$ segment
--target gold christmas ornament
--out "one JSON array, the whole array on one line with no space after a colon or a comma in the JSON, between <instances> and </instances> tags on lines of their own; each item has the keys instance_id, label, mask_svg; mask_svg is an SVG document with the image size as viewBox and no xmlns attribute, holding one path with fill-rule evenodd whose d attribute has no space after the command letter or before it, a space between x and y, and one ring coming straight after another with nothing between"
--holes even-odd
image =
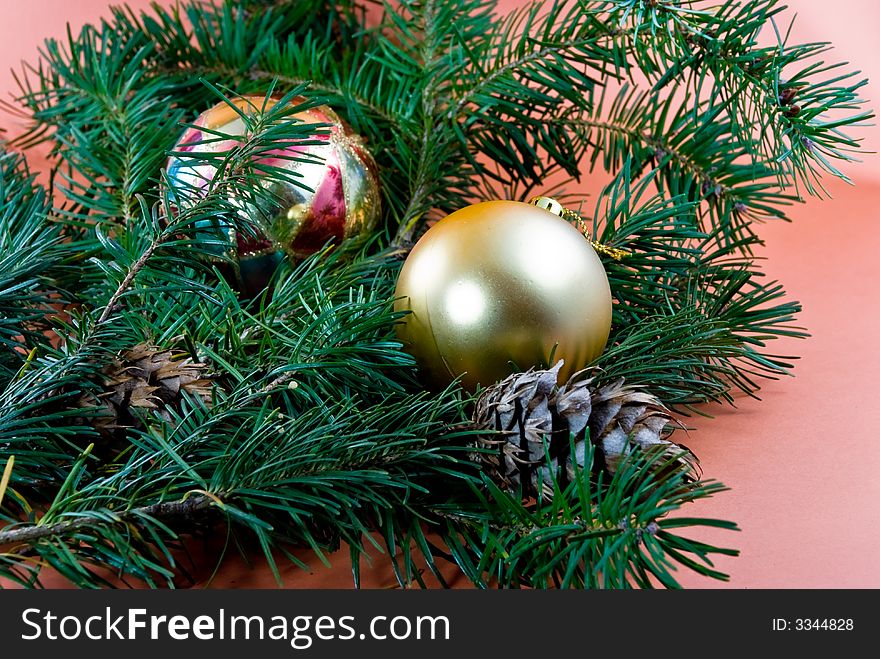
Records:
<instances>
[{"instance_id":1,"label":"gold christmas ornament","mask_svg":"<svg viewBox=\"0 0 880 659\"><path fill-rule=\"evenodd\" d=\"M427 385L441 388L459 376L465 389L492 385L514 372L565 360L559 375L563 380L586 366L604 350L610 331L612 310L611 292L605 270L594 248L577 228L553 211L528 202L492 201L475 204L454 212L431 227L415 245L402 268L397 284L395 309L411 311L398 326L398 336L419 365Z\"/></svg>"}]
</instances>

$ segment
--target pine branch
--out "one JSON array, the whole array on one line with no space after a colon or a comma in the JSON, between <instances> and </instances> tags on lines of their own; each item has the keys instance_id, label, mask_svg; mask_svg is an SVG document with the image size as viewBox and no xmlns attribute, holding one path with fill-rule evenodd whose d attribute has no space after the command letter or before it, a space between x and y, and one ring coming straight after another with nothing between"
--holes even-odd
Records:
<instances>
[{"instance_id":1,"label":"pine branch","mask_svg":"<svg viewBox=\"0 0 880 659\"><path fill-rule=\"evenodd\" d=\"M456 46L484 26L487 18L484 1L476 0L464 4L442 0L431 0L427 2L403 2L397 11L386 3L386 21L395 26L402 47L396 48L388 44L383 50L383 58L392 66L409 70L411 90L420 104L415 114L418 127L416 133L409 138L411 151L408 163L402 163L410 173L406 204L400 215L399 228L393 244L400 246L411 242L416 222L423 219L427 212L442 203L437 194L441 187L448 187L448 182L437 177L437 165L446 164L455 157L450 132L443 119L446 102L446 92L451 81L461 71L462 57ZM451 18L455 15L466 18L455 21Z\"/></svg>"},{"instance_id":2,"label":"pine branch","mask_svg":"<svg viewBox=\"0 0 880 659\"><path fill-rule=\"evenodd\" d=\"M424 567L443 580L436 558L450 558L478 587L677 587L673 565L724 578L709 562L713 554L735 554L678 536L678 527L735 527L728 522L672 517L668 513L724 489L712 482L685 483L681 472L637 451L611 479L588 460L583 475L561 484L549 502L524 501L485 479L467 456L476 449L467 422L470 399L458 389L428 393L395 335L394 284L407 248L428 222L477 199L524 196L558 173L575 179L599 165L614 177L594 206L592 235L631 256L605 264L615 301L610 347L598 361L600 379L622 376L676 406L731 399L736 388L755 396L762 378L786 375L792 360L768 352L771 339L804 335L793 323L800 306L757 268L755 221L782 216L801 186L816 192L820 171L836 176L859 142L843 133L868 118L856 94L863 83L822 62L823 44L757 46L757 32L782 14L779 2L535 2L503 18L490 0L386 3L379 26L366 26L359 2L236 0L222 5L188 0L171 9L115 10L107 21L45 45L40 62L21 78L23 102L34 121L21 146L50 139L66 201L54 210L19 160L0 157L0 332L0 465L15 460L2 499L0 539L14 546L0 557L0 573L31 586L47 565L81 587L110 586L112 575L170 587L184 572L176 556L183 538L224 524L237 541L255 541L278 576L276 558L289 544L310 547L318 558L348 542L356 581L360 555L385 551L401 585L424 584ZM276 203L265 184L298 185L299 179L284 167L258 167L260 157L319 137L294 116L317 103L330 103L367 140L382 179L384 227L367 240L354 240L296 263L281 261L267 288L246 300L222 274L236 250L232 235L255 236L261 222L241 209ZM218 172L207 191L170 184L161 171L185 119L235 94L268 94L288 93L272 110L241 113L247 135L226 153L188 151L173 155ZM209 371L210 397L203 390L152 400L148 382L137 394L142 407L115 395L125 354L139 344L182 355ZM631 87L605 103L606 88L628 78ZM100 416L118 404L112 432ZM648 75L648 89L633 84L637 69Z\"/></svg>"},{"instance_id":3,"label":"pine branch","mask_svg":"<svg viewBox=\"0 0 880 659\"><path fill-rule=\"evenodd\" d=\"M471 156L470 160L479 176L502 183L511 180L539 185L550 169L557 167L572 177L579 176L579 163L584 154L583 144L566 139L564 131L554 130L554 121L573 111L587 111L593 107L593 94L606 77L616 77L619 61L614 50L605 47L601 30L593 13L578 4L534 2L501 19L492 21L482 39L482 55L471 51L470 41L463 45L467 56L458 75L450 81L453 99L447 116L456 126L456 135L462 148L480 151L492 164L487 166ZM544 161L553 162L552 167L545 166Z\"/></svg>"},{"instance_id":4,"label":"pine branch","mask_svg":"<svg viewBox=\"0 0 880 659\"><path fill-rule=\"evenodd\" d=\"M472 478L459 465L448 424L461 407L454 397L437 400L409 396L370 407L354 407L354 403L331 404L329 412L315 407L297 417L277 413L266 405L273 399L243 387L209 408L197 404L172 421L140 435L134 452L108 476L87 479L82 458L41 520L41 529L24 533L31 524L13 528L11 538L28 541L17 550L22 557L34 551L45 557L54 545L46 545L47 528L65 530L67 551L89 562L93 546L101 546L104 560L113 540L113 563L141 579L150 577L140 559L145 553L166 555L168 569L174 568L166 543L178 537L159 516L139 514L143 511L178 514L181 506L160 507L155 504L187 500L198 490L211 500L194 499L195 512L203 513L211 505L230 524L254 534L271 562L273 546L289 542L310 546L320 555L340 538L359 546L374 516L400 510L403 515L431 492L427 484L451 478ZM120 542L120 525L134 523L143 530ZM452 440L452 447L440 449L438 439ZM85 530L77 521L84 517L92 521ZM54 526L69 519L71 525Z\"/></svg>"},{"instance_id":5,"label":"pine branch","mask_svg":"<svg viewBox=\"0 0 880 659\"><path fill-rule=\"evenodd\" d=\"M117 33L105 25L101 32L87 25L77 39L70 33L66 44L48 41L44 55L52 67L32 70L18 80L23 92L22 101L33 113L34 127L15 141L18 146L28 148L52 135L53 143L52 156L63 158L76 175L60 170L69 200L89 208L88 218L92 220L130 222L138 207L137 196L146 192L164 158L164 146L174 138L183 115L179 110L168 111L172 102L162 81L149 80L141 61L149 56L151 45L140 40L121 41Z\"/></svg>"},{"instance_id":6,"label":"pine branch","mask_svg":"<svg viewBox=\"0 0 880 659\"><path fill-rule=\"evenodd\" d=\"M652 178L669 197L681 196L692 202L700 202L696 208L702 229L708 233L716 233L721 244L735 245L748 250L755 236L753 224L769 219L786 219L784 208L799 200L797 196L786 193L780 185L780 177L787 178L775 163L761 163L737 140L733 126L723 107L697 103L687 97L680 101L671 96L664 98L653 92L639 92L624 86L612 103L605 117L600 100L596 114L577 116L561 122L565 129L573 132L573 138L595 145L591 160L591 168L600 162L607 171L619 171L629 160L633 178L657 168L659 175Z\"/></svg>"},{"instance_id":7,"label":"pine branch","mask_svg":"<svg viewBox=\"0 0 880 659\"><path fill-rule=\"evenodd\" d=\"M271 56L279 60L279 64L270 69L257 67L251 68L244 72L229 67L208 65L193 67L182 74L179 68L156 69L156 73L180 76L197 76L214 81L220 81L236 89L245 89L258 81L262 87L278 84L291 88L298 87L306 87L332 105L352 102L371 115L380 119L392 126L400 120L399 116L395 115L388 109L379 105L373 100L355 90L325 82L317 82L311 77L287 75L279 73L294 58L285 50L281 50Z\"/></svg>"},{"instance_id":8,"label":"pine branch","mask_svg":"<svg viewBox=\"0 0 880 659\"><path fill-rule=\"evenodd\" d=\"M611 381L619 377L647 387L668 405L686 405L713 400L732 401L732 387L754 396L760 387L754 376L776 378L789 372L791 359L765 354L766 343L778 337L803 337L807 334L793 324L801 305L783 300L785 291L777 282L764 282L750 253L754 238L722 247L716 234L704 234L695 215L695 203L685 198L666 199L652 191L654 182L663 170L653 169L636 182L632 181L632 165L627 160L614 180L603 191L596 203L594 234L605 244L628 250L631 255L621 261L605 260L615 305L609 348L597 360L600 381Z\"/></svg>"},{"instance_id":9,"label":"pine branch","mask_svg":"<svg viewBox=\"0 0 880 659\"><path fill-rule=\"evenodd\" d=\"M355 3L328 3L321 0L296 3L230 3L212 8L200 3L190 3L174 9L155 7L151 13L136 14L122 9L113 10L115 29L125 31L128 37L146 40L154 44L154 54L143 62L151 76L172 81L175 87L192 86L192 81L201 78L236 89L241 93L262 93L268 85L279 82L289 88L308 87L332 103L355 105L393 125L401 118L371 96L376 90L368 84L375 81L367 74L365 84L352 84L355 80L346 80L346 71L356 78L364 77L364 69L376 69L359 49L369 38L369 32L353 22L361 18ZM338 49L338 41L349 38L355 52ZM221 60L212 55L221 49L226 53ZM198 28L191 31L187 25L187 20Z\"/></svg>"},{"instance_id":10,"label":"pine branch","mask_svg":"<svg viewBox=\"0 0 880 659\"><path fill-rule=\"evenodd\" d=\"M52 312L52 304L62 301L56 278L62 269L61 264L68 251L61 243L60 225L49 224L50 203L44 189L36 184L23 159L12 153L0 152L0 352L0 384L6 384L26 362L31 342L38 340L46 326L45 317Z\"/></svg>"},{"instance_id":11,"label":"pine branch","mask_svg":"<svg viewBox=\"0 0 880 659\"><path fill-rule=\"evenodd\" d=\"M712 496L726 489L714 482L687 483L683 471L672 467L676 458L649 457L635 451L626 458L613 478L593 480L588 475L594 463L594 448L587 447L582 474L563 487L553 475L554 498L546 502L525 503L486 480L486 491L480 500L491 514L486 517L449 510L444 537L452 559L479 587L520 588L652 588L658 583L667 588L680 587L673 574L676 564L716 579L727 580L727 576L714 568L710 557L714 554L737 556L737 551L686 540L672 530L681 526L705 526L736 530L735 524L715 520L666 518L666 513L685 503Z\"/></svg>"},{"instance_id":12,"label":"pine branch","mask_svg":"<svg viewBox=\"0 0 880 659\"><path fill-rule=\"evenodd\" d=\"M648 0L631 0L598 7L611 27L611 38L623 41L639 67L653 80L653 89L682 86L691 88L694 97L718 106L733 108L730 114L737 141L757 144L758 162L778 162L786 175L798 181L813 195L821 191L820 172L846 178L832 160L850 161L850 152L858 147L858 141L847 136L841 129L863 125L874 113L860 109L864 102L856 93L867 81L855 79L857 72L841 73L826 79L820 77L843 66L839 63L827 66L814 59L828 50L827 44L817 43L790 45L775 24L786 7L778 0L747 1L725 0L721 5L697 0L680 3L659 3ZM757 47L758 33L767 26L776 31L778 46Z\"/></svg>"}]
</instances>

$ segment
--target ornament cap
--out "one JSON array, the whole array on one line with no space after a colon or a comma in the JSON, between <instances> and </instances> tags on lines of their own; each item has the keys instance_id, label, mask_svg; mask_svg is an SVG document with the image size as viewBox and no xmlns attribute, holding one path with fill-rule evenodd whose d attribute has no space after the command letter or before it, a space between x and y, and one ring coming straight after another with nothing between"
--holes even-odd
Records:
<instances>
[{"instance_id":1,"label":"ornament cap","mask_svg":"<svg viewBox=\"0 0 880 659\"><path fill-rule=\"evenodd\" d=\"M551 197L541 196L535 196L529 200L529 203L564 218L566 209L562 206L563 205Z\"/></svg>"}]
</instances>

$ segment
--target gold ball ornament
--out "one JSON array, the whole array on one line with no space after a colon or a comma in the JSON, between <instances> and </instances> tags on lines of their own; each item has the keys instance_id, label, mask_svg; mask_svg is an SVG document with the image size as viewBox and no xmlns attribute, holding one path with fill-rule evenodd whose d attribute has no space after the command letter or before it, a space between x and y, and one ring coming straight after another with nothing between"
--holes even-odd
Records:
<instances>
[{"instance_id":1,"label":"gold ball ornament","mask_svg":"<svg viewBox=\"0 0 880 659\"><path fill-rule=\"evenodd\" d=\"M530 203L511 201L481 202L456 211L432 226L412 248L397 281L395 309L410 311L398 326L398 337L417 362L427 386L444 387L459 375L466 390L493 384L517 370L549 366L560 358L565 361L559 377L564 381L603 352L610 332L612 308L610 286L602 263L585 235L555 212Z\"/></svg>"}]
</instances>

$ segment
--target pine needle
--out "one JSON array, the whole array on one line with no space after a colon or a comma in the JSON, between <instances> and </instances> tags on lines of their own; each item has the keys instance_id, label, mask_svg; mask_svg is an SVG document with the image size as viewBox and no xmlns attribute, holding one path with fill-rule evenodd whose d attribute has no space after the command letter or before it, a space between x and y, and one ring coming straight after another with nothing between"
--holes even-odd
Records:
<instances>
[{"instance_id":1,"label":"pine needle","mask_svg":"<svg viewBox=\"0 0 880 659\"><path fill-rule=\"evenodd\" d=\"M2 506L3 499L11 477L15 459L14 455L10 455L7 461L2 474L0 477L0 506Z\"/></svg>"}]
</instances>

